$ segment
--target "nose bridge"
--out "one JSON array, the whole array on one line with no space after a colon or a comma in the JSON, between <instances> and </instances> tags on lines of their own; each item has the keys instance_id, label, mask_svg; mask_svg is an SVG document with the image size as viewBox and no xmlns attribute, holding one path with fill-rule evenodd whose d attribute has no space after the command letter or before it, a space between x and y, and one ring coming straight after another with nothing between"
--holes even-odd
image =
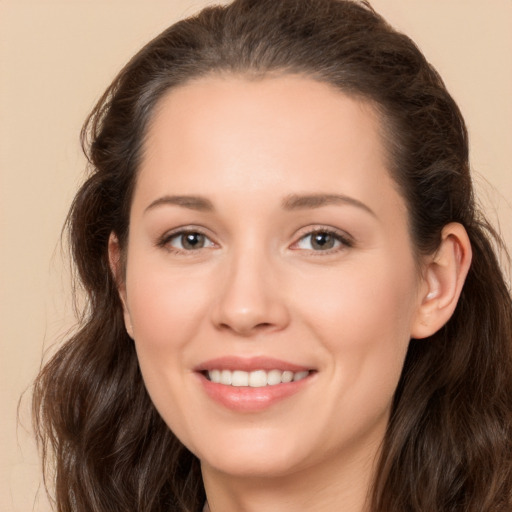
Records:
<instances>
[{"instance_id":1,"label":"nose bridge","mask_svg":"<svg viewBox=\"0 0 512 512\"><path fill-rule=\"evenodd\" d=\"M277 330L282 328L287 324L288 316L285 302L279 292L279 276L275 258L265 246L256 239L247 237L243 242L232 248L225 262L226 266L221 285L214 320L218 327L230 330L239 334L247 335L264 330Z\"/></svg>"}]
</instances>

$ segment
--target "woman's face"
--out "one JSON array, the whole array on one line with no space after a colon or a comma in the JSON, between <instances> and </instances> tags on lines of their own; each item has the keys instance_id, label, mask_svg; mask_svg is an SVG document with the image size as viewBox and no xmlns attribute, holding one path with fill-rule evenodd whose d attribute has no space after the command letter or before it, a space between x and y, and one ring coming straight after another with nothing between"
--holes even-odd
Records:
<instances>
[{"instance_id":1,"label":"woman's face","mask_svg":"<svg viewBox=\"0 0 512 512\"><path fill-rule=\"evenodd\" d=\"M171 91L160 103L149 129L131 210L125 285L122 290L127 328L134 339L145 383L155 406L175 435L208 466L225 473L241 475L280 475L330 462L370 459L376 454L387 424L391 403L421 301L422 283L413 257L405 204L388 172L377 117L369 104L351 98L325 84L295 75L253 80L237 77L207 77Z\"/></svg>"}]
</instances>

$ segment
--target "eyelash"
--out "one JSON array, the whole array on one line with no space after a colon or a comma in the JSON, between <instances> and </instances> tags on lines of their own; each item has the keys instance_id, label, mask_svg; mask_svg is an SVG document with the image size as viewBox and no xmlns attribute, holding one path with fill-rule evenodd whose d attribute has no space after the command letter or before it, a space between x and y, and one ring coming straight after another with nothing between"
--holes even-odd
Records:
<instances>
[{"instance_id":1,"label":"eyelash","mask_svg":"<svg viewBox=\"0 0 512 512\"><path fill-rule=\"evenodd\" d=\"M300 250L297 246L301 241L319 234L331 236L338 245L339 246L324 250L303 249L311 254L320 255L332 254L354 246L353 240L346 234L334 229L319 226L315 228L308 228L308 231L301 236L292 246L292 250Z\"/></svg>"},{"instance_id":2,"label":"eyelash","mask_svg":"<svg viewBox=\"0 0 512 512\"><path fill-rule=\"evenodd\" d=\"M199 251L201 249L209 248L216 245L207 234L198 228L190 227L185 229L184 228L180 228L172 232L164 234L157 242L157 246L165 249L172 253L179 254L190 255L191 253ZM210 246L206 247L202 247L195 250L191 249L179 248L171 246L170 244L173 239L177 239L187 235L199 235L203 237L210 242Z\"/></svg>"},{"instance_id":3,"label":"eyelash","mask_svg":"<svg viewBox=\"0 0 512 512\"><path fill-rule=\"evenodd\" d=\"M208 249L216 245L204 231L198 228L191 227L186 229L181 228L169 233L164 234L157 242L157 246L165 249L174 254L180 254L189 255L202 249ZM289 247L293 250L301 250L298 246L300 243L309 237L320 234L332 237L338 246L324 250L306 249L302 249L312 254L318 255L325 254L332 254L354 246L353 240L346 234L330 228L319 227L313 228L308 228L308 231L301 235L299 239ZM193 249L178 248L170 245L172 240L188 235L199 235L204 237L210 244L206 247L201 247L195 250Z\"/></svg>"}]
</instances>

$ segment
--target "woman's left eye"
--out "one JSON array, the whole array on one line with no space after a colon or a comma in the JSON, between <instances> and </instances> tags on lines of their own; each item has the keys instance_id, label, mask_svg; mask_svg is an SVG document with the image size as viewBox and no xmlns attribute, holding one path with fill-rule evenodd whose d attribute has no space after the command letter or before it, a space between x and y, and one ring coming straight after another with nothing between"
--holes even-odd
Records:
<instances>
[{"instance_id":1,"label":"woman's left eye","mask_svg":"<svg viewBox=\"0 0 512 512\"><path fill-rule=\"evenodd\" d=\"M350 246L350 243L342 236L336 233L324 230L317 230L306 235L300 238L296 244L294 244L294 248L312 251L327 251L339 248L345 246Z\"/></svg>"},{"instance_id":2,"label":"woman's left eye","mask_svg":"<svg viewBox=\"0 0 512 512\"><path fill-rule=\"evenodd\" d=\"M164 245L178 251L193 251L214 246L214 244L205 234L195 231L181 231L183 232L176 233L170 236L165 240Z\"/></svg>"}]
</instances>

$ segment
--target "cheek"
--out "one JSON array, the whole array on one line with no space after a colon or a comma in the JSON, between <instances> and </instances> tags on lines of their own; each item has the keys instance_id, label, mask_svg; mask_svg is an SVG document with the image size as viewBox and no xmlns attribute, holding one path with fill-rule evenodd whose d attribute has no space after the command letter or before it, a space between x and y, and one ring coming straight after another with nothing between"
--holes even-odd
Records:
<instances>
[{"instance_id":1,"label":"cheek","mask_svg":"<svg viewBox=\"0 0 512 512\"><path fill-rule=\"evenodd\" d=\"M128 266L127 279L127 305L133 327L134 337L144 349L149 351L172 350L183 344L193 336L195 331L200 326L200 321L211 298L207 281L204 276L191 276L186 271L178 272L172 271L164 265L154 261L138 261L134 259L133 263Z\"/></svg>"},{"instance_id":2,"label":"cheek","mask_svg":"<svg viewBox=\"0 0 512 512\"><path fill-rule=\"evenodd\" d=\"M355 335L364 336L365 332L368 336L368 342L373 341L373 332L378 331L385 337L393 332L408 333L411 316L414 310L416 288L413 265L404 262L404 266L372 260L367 264L363 261L345 267L336 272L330 273L323 276L315 275L307 294L295 295L303 299L301 309L312 312L307 316L319 328L330 326L331 330L338 331L340 339L352 339Z\"/></svg>"},{"instance_id":3,"label":"cheek","mask_svg":"<svg viewBox=\"0 0 512 512\"><path fill-rule=\"evenodd\" d=\"M183 271L174 271L166 264L144 256L138 258L134 250L127 268L126 285L127 303L138 360L147 390L157 408L165 419L173 418L183 399L183 382L190 371L190 362L194 347L192 340L196 339L206 316L206 310L211 300L208 283L204 276L193 276Z\"/></svg>"},{"instance_id":4,"label":"cheek","mask_svg":"<svg viewBox=\"0 0 512 512\"><path fill-rule=\"evenodd\" d=\"M400 262L374 261L347 266L336 276L326 276L325 280L316 282L316 289L323 292L305 295L300 306L309 329L317 333L325 350L335 361L333 378L343 382L339 389L345 389L349 386L359 387L357 395L371 395L377 389L388 395L393 393L400 375L410 338L410 328L416 300L416 285L414 264L409 261Z\"/></svg>"},{"instance_id":5,"label":"cheek","mask_svg":"<svg viewBox=\"0 0 512 512\"><path fill-rule=\"evenodd\" d=\"M190 273L170 271L167 266L146 258L137 259L134 254L127 268L126 284L127 302L139 364L147 390L156 408L172 430L178 432L188 432L194 427L187 422L187 385L190 385L188 377L191 370L190 355L194 353L194 344L190 342L198 338L198 334L204 321L206 309L211 300L208 284L202 276L191 277Z\"/></svg>"}]
</instances>

